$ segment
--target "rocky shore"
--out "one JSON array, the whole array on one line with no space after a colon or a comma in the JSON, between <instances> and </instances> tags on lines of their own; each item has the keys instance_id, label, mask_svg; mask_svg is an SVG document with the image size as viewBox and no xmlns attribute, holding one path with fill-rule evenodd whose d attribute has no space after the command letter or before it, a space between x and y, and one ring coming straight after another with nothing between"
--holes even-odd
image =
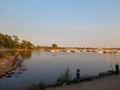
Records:
<instances>
[{"instance_id":1,"label":"rocky shore","mask_svg":"<svg viewBox=\"0 0 120 90\"><path fill-rule=\"evenodd\" d=\"M6 58L0 58L0 77L3 77L4 76L11 71L17 68L16 63L17 63L16 60L18 59L16 59L19 54L19 52L17 52L13 57L12 55Z\"/></svg>"}]
</instances>

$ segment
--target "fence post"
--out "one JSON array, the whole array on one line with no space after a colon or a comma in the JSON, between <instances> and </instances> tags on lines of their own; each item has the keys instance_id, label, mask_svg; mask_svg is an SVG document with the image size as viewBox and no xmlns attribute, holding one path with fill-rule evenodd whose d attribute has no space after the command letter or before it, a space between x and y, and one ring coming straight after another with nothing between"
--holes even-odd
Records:
<instances>
[{"instance_id":1,"label":"fence post","mask_svg":"<svg viewBox=\"0 0 120 90\"><path fill-rule=\"evenodd\" d=\"M119 72L119 65L117 63L115 66L115 72L118 76Z\"/></svg>"},{"instance_id":2,"label":"fence post","mask_svg":"<svg viewBox=\"0 0 120 90\"><path fill-rule=\"evenodd\" d=\"M76 72L76 77L77 81L80 81L80 69L77 69Z\"/></svg>"}]
</instances>

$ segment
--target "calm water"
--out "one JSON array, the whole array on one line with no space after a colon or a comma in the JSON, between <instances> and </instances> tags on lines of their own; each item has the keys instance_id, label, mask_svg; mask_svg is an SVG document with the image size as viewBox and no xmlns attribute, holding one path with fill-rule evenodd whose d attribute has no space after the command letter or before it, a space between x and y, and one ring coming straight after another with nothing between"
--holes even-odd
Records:
<instances>
[{"instance_id":1,"label":"calm water","mask_svg":"<svg viewBox=\"0 0 120 90\"><path fill-rule=\"evenodd\" d=\"M33 84L31 83L36 83L36 85L39 81L43 81L48 84L50 83L54 83L57 77L61 75L61 73L63 73L68 66L72 75L72 77L75 77L76 69L78 68L81 70L81 74L82 76L95 75L101 72L104 72L108 70L111 70L113 65L113 69L116 63L120 63L120 55L118 54L106 54L88 53L76 53L58 52L54 53L48 52L32 51L34 52L25 52L18 58L21 59L23 61L18 69L14 71L16 73L12 75L13 76L9 78L5 77L1 79L0 80L0 84L2 87L5 86L12 88L15 87L27 86Z\"/></svg>"}]
</instances>

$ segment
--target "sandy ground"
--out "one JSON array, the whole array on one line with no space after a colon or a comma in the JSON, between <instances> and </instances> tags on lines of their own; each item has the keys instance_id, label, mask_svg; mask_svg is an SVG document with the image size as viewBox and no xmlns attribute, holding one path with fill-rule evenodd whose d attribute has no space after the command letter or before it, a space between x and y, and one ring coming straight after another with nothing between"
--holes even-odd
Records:
<instances>
[{"instance_id":1,"label":"sandy ground","mask_svg":"<svg viewBox=\"0 0 120 90\"><path fill-rule=\"evenodd\" d=\"M51 88L47 88L44 90L120 90L120 75L111 75L113 76L108 76L97 79L92 81L88 81L77 84L68 85L64 85L60 87Z\"/></svg>"}]
</instances>

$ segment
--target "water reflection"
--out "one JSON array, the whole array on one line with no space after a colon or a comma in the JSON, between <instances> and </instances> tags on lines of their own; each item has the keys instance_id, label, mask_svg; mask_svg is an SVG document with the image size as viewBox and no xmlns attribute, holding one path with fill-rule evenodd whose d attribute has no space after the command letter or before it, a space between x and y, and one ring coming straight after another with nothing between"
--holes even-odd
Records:
<instances>
[{"instance_id":1,"label":"water reflection","mask_svg":"<svg viewBox=\"0 0 120 90\"><path fill-rule=\"evenodd\" d=\"M57 55L57 53L55 52L51 54L53 55L51 56L56 57Z\"/></svg>"},{"instance_id":2,"label":"water reflection","mask_svg":"<svg viewBox=\"0 0 120 90\"><path fill-rule=\"evenodd\" d=\"M111 61L112 58L110 54L106 54L105 57L106 55L106 62L109 64L113 63Z\"/></svg>"},{"instance_id":3,"label":"water reflection","mask_svg":"<svg viewBox=\"0 0 120 90\"><path fill-rule=\"evenodd\" d=\"M20 55L23 60L28 59L30 59L32 57L32 53L31 52L33 51L28 50L30 51L22 51Z\"/></svg>"}]
</instances>

